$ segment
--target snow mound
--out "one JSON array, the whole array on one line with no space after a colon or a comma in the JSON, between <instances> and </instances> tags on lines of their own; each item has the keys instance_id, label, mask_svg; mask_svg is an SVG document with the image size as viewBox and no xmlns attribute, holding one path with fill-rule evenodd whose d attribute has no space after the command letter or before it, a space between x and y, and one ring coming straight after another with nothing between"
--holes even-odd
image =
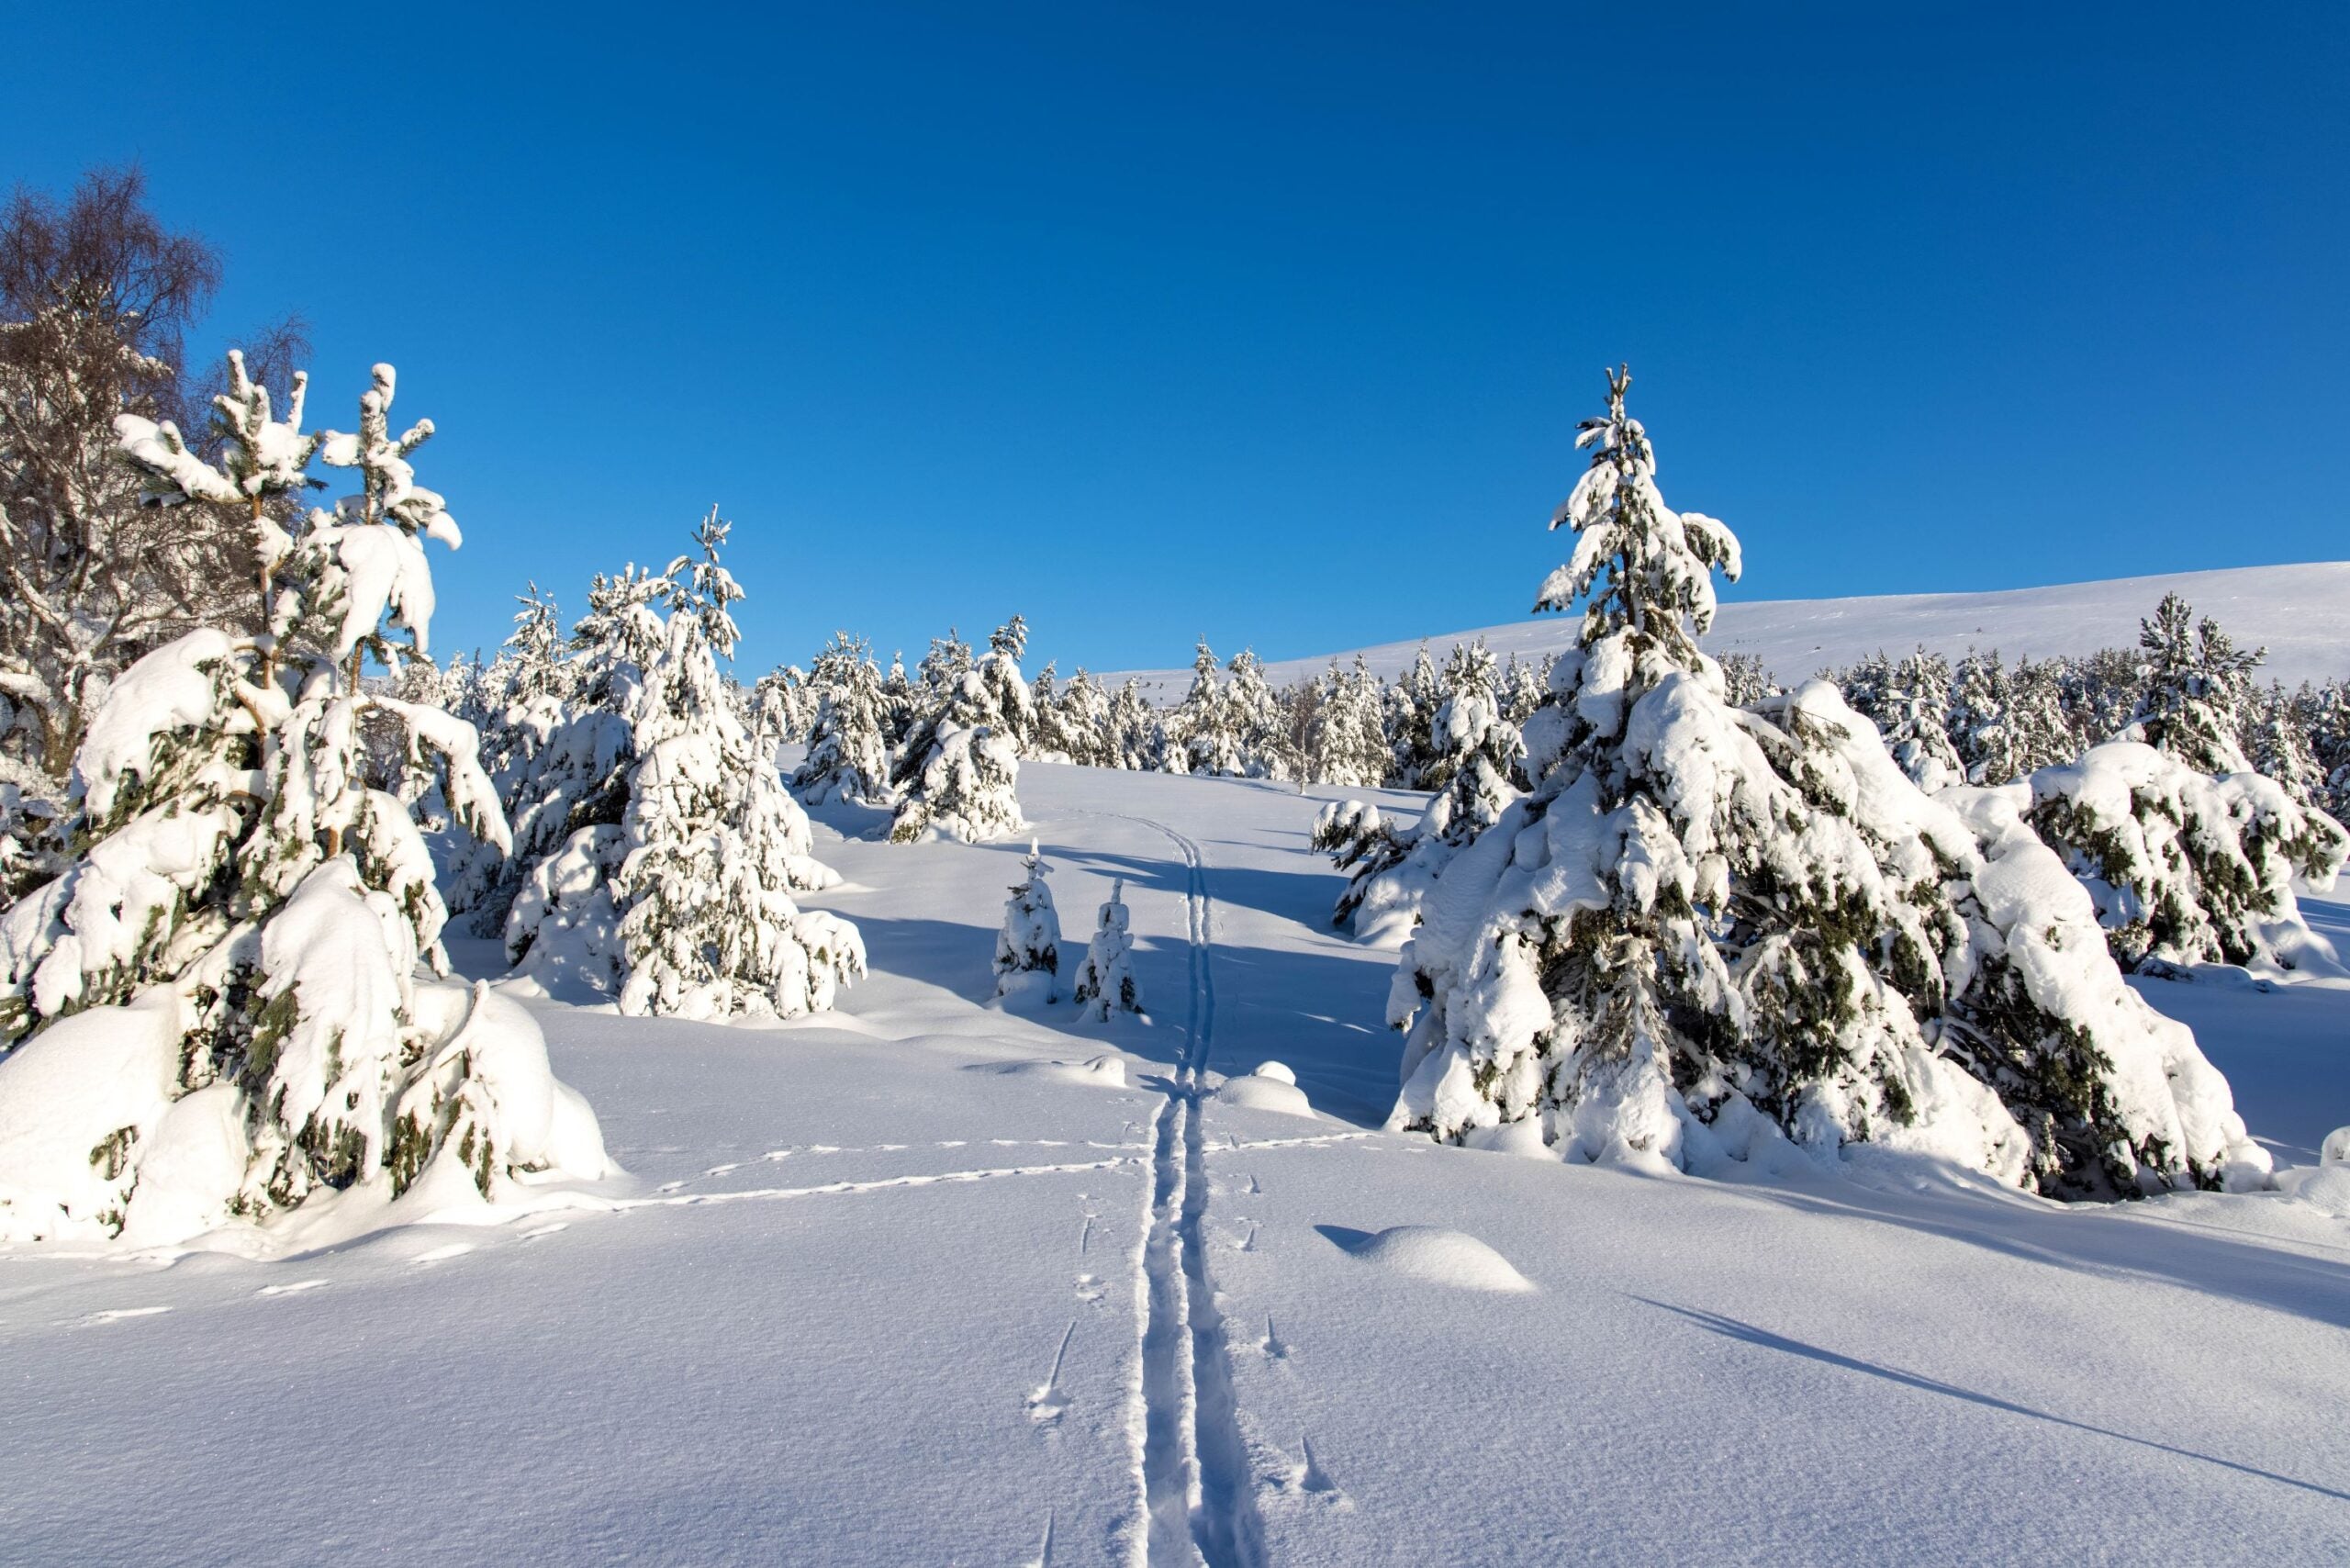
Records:
<instances>
[{"instance_id":1,"label":"snow mound","mask_svg":"<svg viewBox=\"0 0 2350 1568\"><path fill-rule=\"evenodd\" d=\"M2328 1135L2323 1141L2321 1151L2321 1163L2326 1166L2350 1165L2350 1126L2336 1129Z\"/></svg>"},{"instance_id":2,"label":"snow mound","mask_svg":"<svg viewBox=\"0 0 2350 1568\"><path fill-rule=\"evenodd\" d=\"M1057 1060L1024 1060L972 1064L965 1070L1009 1076L1027 1076L1103 1088L1125 1088L1127 1083L1124 1058L1105 1053L1077 1063Z\"/></svg>"},{"instance_id":3,"label":"snow mound","mask_svg":"<svg viewBox=\"0 0 2350 1568\"><path fill-rule=\"evenodd\" d=\"M1295 1086L1293 1072L1281 1063L1270 1060L1258 1068L1251 1075L1227 1080L1214 1091L1215 1099L1238 1107L1319 1119L1305 1094Z\"/></svg>"},{"instance_id":4,"label":"snow mound","mask_svg":"<svg viewBox=\"0 0 2350 1568\"><path fill-rule=\"evenodd\" d=\"M1537 1287L1489 1245L1472 1236L1442 1227L1407 1225L1387 1228L1347 1249L1358 1259L1406 1278L1462 1289L1501 1294L1526 1294Z\"/></svg>"},{"instance_id":5,"label":"snow mound","mask_svg":"<svg viewBox=\"0 0 2350 1568\"><path fill-rule=\"evenodd\" d=\"M2312 1169L2289 1170L2278 1175L2278 1185L2291 1196L2314 1206L2335 1218L2350 1220L2350 1164L2330 1163Z\"/></svg>"},{"instance_id":6,"label":"snow mound","mask_svg":"<svg viewBox=\"0 0 2350 1568\"><path fill-rule=\"evenodd\" d=\"M1540 1120L1530 1119L1499 1124L1493 1126L1471 1129L1462 1136L1462 1148L1532 1159L1555 1161L1559 1157L1544 1138Z\"/></svg>"}]
</instances>

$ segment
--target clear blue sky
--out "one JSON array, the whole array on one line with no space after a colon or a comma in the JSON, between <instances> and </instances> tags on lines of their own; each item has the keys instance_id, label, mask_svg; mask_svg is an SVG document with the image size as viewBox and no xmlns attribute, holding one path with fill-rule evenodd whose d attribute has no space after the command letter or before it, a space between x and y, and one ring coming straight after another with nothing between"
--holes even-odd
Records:
<instances>
[{"instance_id":1,"label":"clear blue sky","mask_svg":"<svg viewBox=\"0 0 2350 1568\"><path fill-rule=\"evenodd\" d=\"M1542 528L1578 470L1572 424L1599 404L1602 364L1628 358L1672 502L1727 519L1747 544L1746 598L1995 588L2148 571L2344 557L2350 478L2350 5L1688 6L912 6L860 2L762 14L571 5L506 21L479 7L305 6L272 17L181 6L11 6L0 20L0 175L60 188L88 162L142 160L160 210L228 252L219 330L298 308L315 323L314 408L341 424L375 358L402 367L401 411L441 425L420 464L467 530L462 555L438 554L441 650L496 643L526 577L576 610L592 570L672 554L711 500L735 520L748 666L801 658L836 624L913 653L951 622L974 637L1016 608L1067 670L1183 663L1194 635L1280 656L1518 619L1566 544Z\"/></svg>"}]
</instances>

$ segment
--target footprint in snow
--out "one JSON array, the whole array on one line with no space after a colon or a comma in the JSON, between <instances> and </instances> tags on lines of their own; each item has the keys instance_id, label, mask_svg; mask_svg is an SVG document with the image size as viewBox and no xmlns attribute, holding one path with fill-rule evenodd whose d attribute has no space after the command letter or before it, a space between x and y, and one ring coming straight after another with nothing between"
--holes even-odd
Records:
<instances>
[{"instance_id":1,"label":"footprint in snow","mask_svg":"<svg viewBox=\"0 0 2350 1568\"><path fill-rule=\"evenodd\" d=\"M1029 1420L1040 1428L1055 1427L1069 1406L1069 1396L1058 1387L1058 1376L1078 1321L1071 1319L1054 1356L1046 1382L1029 1393L1024 1403Z\"/></svg>"},{"instance_id":2,"label":"footprint in snow","mask_svg":"<svg viewBox=\"0 0 2350 1568\"><path fill-rule=\"evenodd\" d=\"M1099 1305L1104 1297L1106 1288L1099 1277L1086 1273L1076 1275L1075 1289L1078 1298L1091 1305Z\"/></svg>"},{"instance_id":3,"label":"footprint in snow","mask_svg":"<svg viewBox=\"0 0 2350 1568\"><path fill-rule=\"evenodd\" d=\"M1278 1494L1309 1506L1317 1506L1332 1512L1351 1512L1354 1503L1322 1465L1309 1436L1302 1436L1301 1442L1304 1456L1303 1462L1292 1462L1286 1473L1274 1482Z\"/></svg>"}]
</instances>

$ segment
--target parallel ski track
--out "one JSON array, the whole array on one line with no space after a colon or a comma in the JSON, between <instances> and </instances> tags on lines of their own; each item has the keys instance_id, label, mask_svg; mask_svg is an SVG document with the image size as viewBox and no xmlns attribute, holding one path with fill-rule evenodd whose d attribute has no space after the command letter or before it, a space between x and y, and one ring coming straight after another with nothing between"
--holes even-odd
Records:
<instances>
[{"instance_id":1,"label":"parallel ski track","mask_svg":"<svg viewBox=\"0 0 2350 1568\"><path fill-rule=\"evenodd\" d=\"M1137 1295L1141 1328L1136 1418L1143 1529L1134 1542L1133 1562L1147 1568L1259 1568L1265 1557L1247 1446L1239 1429L1223 1320L1208 1274L1203 1226L1210 1192L1201 1101L1214 1040L1213 902L1203 859L1197 844L1160 822L1126 813L1085 812L1147 826L1175 844L1185 863L1190 993L1183 1047L1154 1123L1147 1227L1138 1260Z\"/></svg>"}]
</instances>

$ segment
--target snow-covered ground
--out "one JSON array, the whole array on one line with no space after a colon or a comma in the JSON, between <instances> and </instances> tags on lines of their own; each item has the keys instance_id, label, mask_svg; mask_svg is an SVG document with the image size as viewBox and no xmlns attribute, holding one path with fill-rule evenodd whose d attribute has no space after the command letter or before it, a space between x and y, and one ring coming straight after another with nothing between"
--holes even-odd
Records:
<instances>
[{"instance_id":1,"label":"snow-covered ground","mask_svg":"<svg viewBox=\"0 0 2350 1568\"><path fill-rule=\"evenodd\" d=\"M1725 603L1705 644L1709 654L1755 654L1782 682L1796 681L1881 651L1900 655L1920 646L1954 657L1973 649L1997 649L2009 659L2087 654L2103 647L2136 645L2140 619L2150 615L2165 593L2179 592L2201 614L2215 617L2242 646L2269 650L2258 678L2287 686L2350 678L2350 642L2341 634L2350 594L2350 563L2321 563L2153 576L2006 591ZM1449 647L1483 638L1498 658L1543 656L1572 644L1580 617L1553 616L1431 636L1425 643L1439 664ZM1136 676L1155 702L1179 701L1192 678L1186 668L1114 672L1098 677L1108 687ZM1423 643L1415 639L1360 649L1372 672L1390 678L1409 667ZM1279 688L1353 658L1353 651L1268 663L1265 674Z\"/></svg>"},{"instance_id":2,"label":"snow-covered ground","mask_svg":"<svg viewBox=\"0 0 2350 1568\"><path fill-rule=\"evenodd\" d=\"M419 1226L269 1263L226 1256L0 1251L0 1560L14 1562L1179 1562L1314 1563L1599 1562L2344 1561L2350 1550L2350 1171L2310 1172L2324 1132L2350 1120L2350 988L2146 983L2147 997L2191 1024L2299 1193L2066 1209L1917 1167L1790 1168L1737 1182L1658 1178L1434 1147L1375 1131L1393 1097L1400 1042L1380 1025L1392 959L1327 928L1339 881L1304 843L1323 790L1029 765L1021 774L1074 963L1113 878L1125 878L1148 1022L1077 1025L1067 1003L1022 1015L990 1007L993 933L1025 845L894 846L836 836L878 820L833 812L818 849L848 880L807 901L859 923L874 969L837 1014L762 1032L538 1006L559 1074L591 1099L626 1179L499 1226ZM1216 1087L1271 1058L1288 1064L1317 1116L1286 1114L1278 1079Z\"/></svg>"}]
</instances>

